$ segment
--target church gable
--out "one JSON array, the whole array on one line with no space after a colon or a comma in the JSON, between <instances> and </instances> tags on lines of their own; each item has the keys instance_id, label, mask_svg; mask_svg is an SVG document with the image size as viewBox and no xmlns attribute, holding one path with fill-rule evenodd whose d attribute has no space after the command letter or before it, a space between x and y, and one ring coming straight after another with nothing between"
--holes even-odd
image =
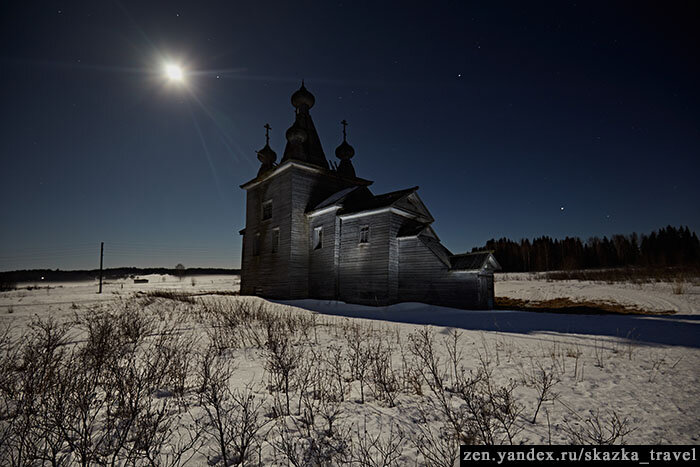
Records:
<instances>
[{"instance_id":1,"label":"church gable","mask_svg":"<svg viewBox=\"0 0 700 467\"><path fill-rule=\"evenodd\" d=\"M407 211L417 216L420 222L431 223L435 220L434 219L416 192L414 191L396 202L395 205L396 207Z\"/></svg>"}]
</instances>

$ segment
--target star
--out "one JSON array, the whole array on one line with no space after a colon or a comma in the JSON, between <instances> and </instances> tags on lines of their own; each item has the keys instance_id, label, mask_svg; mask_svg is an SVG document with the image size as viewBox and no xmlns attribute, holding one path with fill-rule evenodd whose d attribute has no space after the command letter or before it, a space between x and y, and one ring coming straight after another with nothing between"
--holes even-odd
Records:
<instances>
[{"instance_id":1,"label":"star","mask_svg":"<svg viewBox=\"0 0 700 467\"><path fill-rule=\"evenodd\" d=\"M560 211L564 211L565 208L562 206L560 207Z\"/></svg>"}]
</instances>

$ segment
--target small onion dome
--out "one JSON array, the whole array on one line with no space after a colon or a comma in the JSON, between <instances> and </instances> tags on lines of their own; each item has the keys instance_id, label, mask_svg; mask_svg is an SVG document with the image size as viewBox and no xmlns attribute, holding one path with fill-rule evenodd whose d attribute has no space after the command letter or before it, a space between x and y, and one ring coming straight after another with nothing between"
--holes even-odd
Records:
<instances>
[{"instance_id":1,"label":"small onion dome","mask_svg":"<svg viewBox=\"0 0 700 467\"><path fill-rule=\"evenodd\" d=\"M341 160L348 160L353 157L355 153L354 148L345 141L343 141L335 150L336 157Z\"/></svg>"},{"instance_id":2,"label":"small onion dome","mask_svg":"<svg viewBox=\"0 0 700 467\"><path fill-rule=\"evenodd\" d=\"M264 165L272 165L276 161L277 157L276 153L271 148L268 143L261 149L257 153L258 160Z\"/></svg>"},{"instance_id":3,"label":"small onion dome","mask_svg":"<svg viewBox=\"0 0 700 467\"><path fill-rule=\"evenodd\" d=\"M296 144L301 144L305 142L307 138L307 134L305 130L298 126L296 122L286 131L286 138L289 143Z\"/></svg>"},{"instance_id":4,"label":"small onion dome","mask_svg":"<svg viewBox=\"0 0 700 467\"><path fill-rule=\"evenodd\" d=\"M293 93L291 97L291 102L294 107L297 108L304 106L308 109L314 106L315 100L314 95L309 92L305 87L303 81L300 89Z\"/></svg>"}]
</instances>

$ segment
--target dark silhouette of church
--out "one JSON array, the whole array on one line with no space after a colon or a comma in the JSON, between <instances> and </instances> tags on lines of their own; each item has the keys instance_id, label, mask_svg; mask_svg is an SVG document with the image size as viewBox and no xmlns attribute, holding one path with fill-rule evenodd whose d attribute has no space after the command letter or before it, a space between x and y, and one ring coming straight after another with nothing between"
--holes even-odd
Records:
<instances>
[{"instance_id":1,"label":"dark silhouette of church","mask_svg":"<svg viewBox=\"0 0 700 467\"><path fill-rule=\"evenodd\" d=\"M241 186L247 192L245 228L240 232L243 236L241 293L277 299L318 298L373 305L385 305L400 302L421 302L463 308L492 308L494 300L493 272L500 268L490 251L454 255L443 246L431 225L434 219L418 195L418 187L375 195L370 190L371 181L358 177L351 161L356 153L346 138L346 123L343 119L343 139L335 152L338 163L327 161L310 113L316 99L303 84L290 98L295 111L295 120L286 133L287 143L280 163L269 144L269 125L265 125L267 143L257 154L261 164L257 176Z\"/></svg>"}]
</instances>

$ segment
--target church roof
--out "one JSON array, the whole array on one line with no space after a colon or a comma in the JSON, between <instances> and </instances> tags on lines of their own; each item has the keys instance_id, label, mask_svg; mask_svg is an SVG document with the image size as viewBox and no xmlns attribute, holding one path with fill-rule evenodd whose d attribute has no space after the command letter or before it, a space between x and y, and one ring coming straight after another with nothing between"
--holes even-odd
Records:
<instances>
[{"instance_id":1,"label":"church roof","mask_svg":"<svg viewBox=\"0 0 700 467\"><path fill-rule=\"evenodd\" d=\"M329 170L329 165L324 152L316 129L309 111L315 101L314 96L305 87L303 82L301 88L292 95L292 103L295 108L295 121L291 127L286 131L287 141L281 162L283 163L289 160L297 160L313 164Z\"/></svg>"},{"instance_id":2,"label":"church roof","mask_svg":"<svg viewBox=\"0 0 700 467\"><path fill-rule=\"evenodd\" d=\"M277 165L271 170L267 171L240 185L239 187L247 190L285 170L294 167L315 173L320 173L338 180L341 180L346 183L351 183L355 185L360 185L365 186L370 185L374 182L359 177L349 178L329 169L322 168L317 165L293 159Z\"/></svg>"},{"instance_id":3,"label":"church roof","mask_svg":"<svg viewBox=\"0 0 700 467\"><path fill-rule=\"evenodd\" d=\"M306 213L312 213L316 211L334 206L342 208L341 214L350 214L379 209L391 206L408 195L416 191L418 187L413 187L408 189L396 191L379 195L372 194L371 191L364 186L355 186L338 191L313 207Z\"/></svg>"},{"instance_id":4,"label":"church roof","mask_svg":"<svg viewBox=\"0 0 700 467\"><path fill-rule=\"evenodd\" d=\"M450 256L451 270L480 270L487 266L490 263L493 269L500 270L501 268L497 261L495 259L490 251L480 251L455 255Z\"/></svg>"},{"instance_id":5,"label":"church roof","mask_svg":"<svg viewBox=\"0 0 700 467\"><path fill-rule=\"evenodd\" d=\"M392 205L406 196L416 191L420 187L416 186L411 188L392 192L379 195L375 195L367 197L357 197L348 203L344 204L343 214L354 213L388 207Z\"/></svg>"},{"instance_id":6,"label":"church roof","mask_svg":"<svg viewBox=\"0 0 700 467\"><path fill-rule=\"evenodd\" d=\"M321 209L335 205L340 206L345 198L351 193L359 187L350 187L339 191L335 193L315 206L312 210L313 211Z\"/></svg>"}]
</instances>

